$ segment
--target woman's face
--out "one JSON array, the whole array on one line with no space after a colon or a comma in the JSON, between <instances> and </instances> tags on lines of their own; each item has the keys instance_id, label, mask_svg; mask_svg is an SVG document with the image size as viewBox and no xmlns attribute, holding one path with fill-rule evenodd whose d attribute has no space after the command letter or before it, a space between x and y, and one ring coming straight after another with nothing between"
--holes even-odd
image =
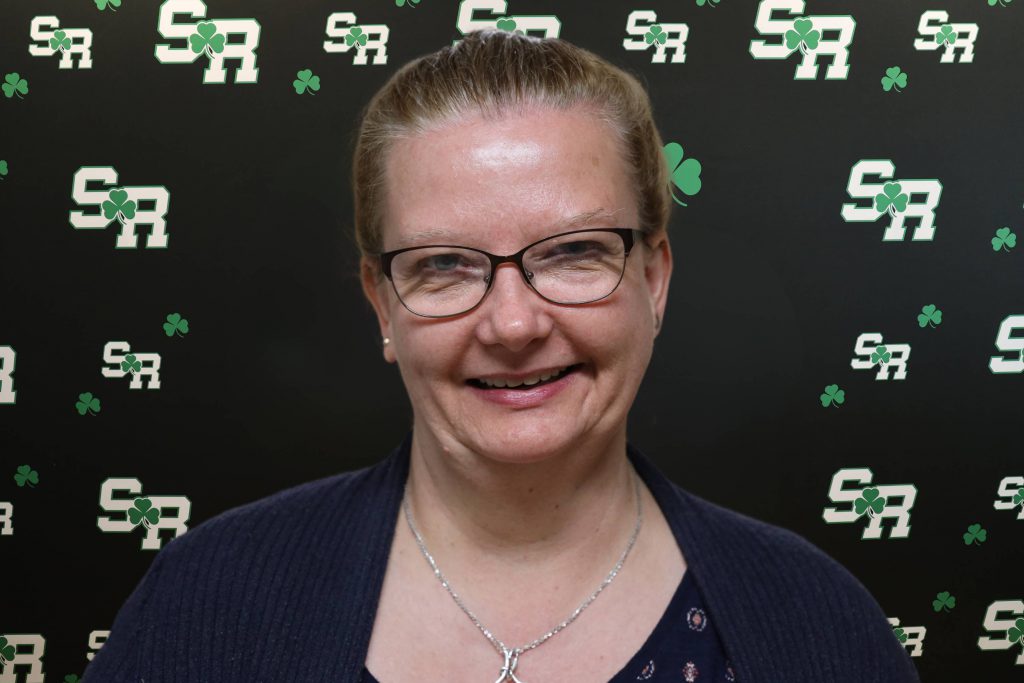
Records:
<instances>
[{"instance_id":1,"label":"woman's face","mask_svg":"<svg viewBox=\"0 0 1024 683\"><path fill-rule=\"evenodd\" d=\"M551 304L531 289L513 263L497 267L489 293L479 307L457 317L432 319L414 315L401 304L387 279L376 280L364 260L363 286L379 317L381 334L392 340L383 350L387 361L397 363L412 404L416 432L448 450L469 451L509 463L539 460L583 444L606 441L625 429L627 415L652 354L656 315L662 319L672 264L667 237L659 234L635 245L618 288L604 300L578 306ZM500 255L515 253L530 243L556 233L585 228L639 227L637 209L627 172L609 127L586 113L543 110L490 123L477 116L417 137L396 141L388 156L383 249L387 251L415 245L450 244L479 248ZM468 380L526 374L580 364L579 369L548 385L526 392L476 387ZM567 220L598 208L614 215L568 225Z\"/></svg>"}]
</instances>

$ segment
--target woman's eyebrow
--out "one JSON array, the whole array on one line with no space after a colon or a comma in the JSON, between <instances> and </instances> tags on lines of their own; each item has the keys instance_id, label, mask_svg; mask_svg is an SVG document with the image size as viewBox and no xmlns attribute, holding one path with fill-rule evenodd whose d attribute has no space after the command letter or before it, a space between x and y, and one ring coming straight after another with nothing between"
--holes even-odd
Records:
<instances>
[{"instance_id":1,"label":"woman's eyebrow","mask_svg":"<svg viewBox=\"0 0 1024 683\"><path fill-rule=\"evenodd\" d=\"M466 237L460 233L441 227L420 230L401 238L399 248L440 243L453 244L464 244ZM621 209L613 212L603 207L596 208L577 214L554 224L542 235L536 239L540 239L548 235L570 230L593 221L614 219Z\"/></svg>"}]
</instances>

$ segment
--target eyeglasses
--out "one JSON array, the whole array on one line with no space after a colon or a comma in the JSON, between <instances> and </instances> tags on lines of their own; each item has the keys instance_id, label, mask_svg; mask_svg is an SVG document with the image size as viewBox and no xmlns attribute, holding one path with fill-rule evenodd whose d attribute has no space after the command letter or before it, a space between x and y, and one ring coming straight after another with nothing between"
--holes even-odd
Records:
<instances>
[{"instance_id":1,"label":"eyeglasses","mask_svg":"<svg viewBox=\"0 0 1024 683\"><path fill-rule=\"evenodd\" d=\"M494 269L505 261L516 264L527 284L545 300L557 304L578 305L601 300L614 292L623 277L626 260L636 240L643 238L640 230L628 228L578 230L554 235L528 245L515 254L500 256L478 249L454 245L435 245L411 247L380 254L381 270L391 282L400 301L411 312L422 317L439 318L461 315L477 307L492 287Z\"/></svg>"}]
</instances>

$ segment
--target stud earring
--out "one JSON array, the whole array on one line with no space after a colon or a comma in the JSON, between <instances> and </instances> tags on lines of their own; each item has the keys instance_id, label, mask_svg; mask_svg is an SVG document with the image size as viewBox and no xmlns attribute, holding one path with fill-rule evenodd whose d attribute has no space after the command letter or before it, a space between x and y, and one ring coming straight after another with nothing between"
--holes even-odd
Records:
<instances>
[{"instance_id":1,"label":"stud earring","mask_svg":"<svg viewBox=\"0 0 1024 683\"><path fill-rule=\"evenodd\" d=\"M391 340L387 337L383 337L383 344L385 345L389 344Z\"/></svg>"}]
</instances>

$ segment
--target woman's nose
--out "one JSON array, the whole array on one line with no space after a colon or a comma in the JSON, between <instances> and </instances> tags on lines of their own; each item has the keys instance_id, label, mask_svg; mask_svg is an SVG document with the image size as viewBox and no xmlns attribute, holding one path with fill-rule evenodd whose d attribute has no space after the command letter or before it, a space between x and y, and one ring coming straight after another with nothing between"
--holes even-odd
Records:
<instances>
[{"instance_id":1,"label":"woman's nose","mask_svg":"<svg viewBox=\"0 0 1024 683\"><path fill-rule=\"evenodd\" d=\"M538 295L527 282L515 264L505 263L499 265L492 273L491 289L481 307L485 320L480 333L488 343L500 343L514 350L519 350L539 336L545 335L550 328L550 319L544 309L551 304Z\"/></svg>"}]
</instances>

